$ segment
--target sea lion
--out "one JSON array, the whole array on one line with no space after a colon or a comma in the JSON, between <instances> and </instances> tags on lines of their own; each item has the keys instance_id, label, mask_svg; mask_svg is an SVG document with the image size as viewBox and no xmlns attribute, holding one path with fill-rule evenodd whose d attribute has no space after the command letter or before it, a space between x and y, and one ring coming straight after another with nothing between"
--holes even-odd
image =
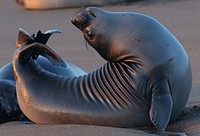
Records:
<instances>
[{"instance_id":1,"label":"sea lion","mask_svg":"<svg viewBox=\"0 0 200 136\"><path fill-rule=\"evenodd\" d=\"M2 123L10 121L18 121L26 119L26 118L19 107L17 100L16 91L16 87L14 74L12 66L12 63L8 63L0 69L0 123ZM59 75L64 75L69 77L80 76L81 76L87 73L86 72L72 64L66 61L65 62L62 58L60 59L64 61L63 65L66 65L66 67L59 67L55 65L57 64L52 65L47 59L41 56L34 56L36 60L37 57L37 62L40 66L46 70ZM18 48L25 44L26 43L32 43L37 42L45 45L50 37L53 33L60 33L60 31L56 30L49 30L44 33L43 34L40 30L35 37L34 33L32 36L22 29L19 29L19 33L17 47ZM54 63L52 59L52 63Z\"/></svg>"},{"instance_id":2,"label":"sea lion","mask_svg":"<svg viewBox=\"0 0 200 136\"><path fill-rule=\"evenodd\" d=\"M34 122L38 124L87 124L120 127L131 127L153 125L160 131L164 131L170 121L174 121L179 116L187 102L190 93L192 81L191 68L189 59L183 47L180 43L166 28L153 18L140 14L132 12L109 12L99 8L89 7L72 17L72 23L82 31L87 42L108 62L104 65L93 72L83 76L78 77L68 78L51 73L41 69L38 65L36 61L32 59L29 53L32 49L32 55L39 54L38 48L43 47L38 44L31 44L17 50L13 57L13 61L14 73L16 78L18 102L24 114ZM55 58L59 61L51 51L42 49L43 53L40 51L41 54L47 54ZM41 84L42 80L46 82Z\"/></svg>"}]
</instances>

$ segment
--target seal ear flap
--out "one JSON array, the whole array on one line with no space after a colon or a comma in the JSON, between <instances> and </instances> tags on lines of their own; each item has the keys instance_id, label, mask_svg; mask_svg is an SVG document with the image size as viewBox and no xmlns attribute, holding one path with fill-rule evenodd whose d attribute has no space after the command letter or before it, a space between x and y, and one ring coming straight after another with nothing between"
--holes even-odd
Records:
<instances>
[{"instance_id":1,"label":"seal ear flap","mask_svg":"<svg viewBox=\"0 0 200 136\"><path fill-rule=\"evenodd\" d=\"M151 105L149 113L150 118L155 127L159 130L157 131L165 131L166 128L169 122L171 115L173 103L169 86L167 79L164 79L157 83L158 87L155 88L155 90L153 90L152 95Z\"/></svg>"},{"instance_id":2,"label":"seal ear flap","mask_svg":"<svg viewBox=\"0 0 200 136\"><path fill-rule=\"evenodd\" d=\"M33 37L27 32L24 30L20 28L19 29L19 30L17 42L16 44L17 48L18 48L28 43L33 43L35 41Z\"/></svg>"}]
</instances>

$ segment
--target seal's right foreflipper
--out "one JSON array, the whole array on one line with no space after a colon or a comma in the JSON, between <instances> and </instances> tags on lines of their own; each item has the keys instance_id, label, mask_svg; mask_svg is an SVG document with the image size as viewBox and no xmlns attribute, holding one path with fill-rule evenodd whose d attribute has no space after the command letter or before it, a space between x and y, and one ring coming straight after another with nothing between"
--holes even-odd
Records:
<instances>
[{"instance_id":1,"label":"seal's right foreflipper","mask_svg":"<svg viewBox=\"0 0 200 136\"><path fill-rule=\"evenodd\" d=\"M164 131L169 122L172 110L173 103L169 86L167 79L164 79L162 80L156 84L156 87L154 91L153 89L152 95L150 111L149 112L150 118L155 127L160 131Z\"/></svg>"}]
</instances>

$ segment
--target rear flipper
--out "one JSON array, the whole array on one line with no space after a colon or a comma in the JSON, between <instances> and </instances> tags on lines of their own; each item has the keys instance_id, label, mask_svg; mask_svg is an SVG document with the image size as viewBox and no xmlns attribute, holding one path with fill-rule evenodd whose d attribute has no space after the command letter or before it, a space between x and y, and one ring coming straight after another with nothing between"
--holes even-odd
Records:
<instances>
[{"instance_id":1,"label":"rear flipper","mask_svg":"<svg viewBox=\"0 0 200 136\"><path fill-rule=\"evenodd\" d=\"M45 57L54 65L59 65L65 67L66 67L66 63L65 62L54 50L47 46L39 43L32 43L34 44L30 44L30 45L19 48L15 53L15 57L19 59L18 60L20 64L24 64L24 65L28 63L31 58L36 56L41 55Z\"/></svg>"},{"instance_id":2,"label":"rear flipper","mask_svg":"<svg viewBox=\"0 0 200 136\"><path fill-rule=\"evenodd\" d=\"M36 36L33 34L32 37L34 38L35 42L42 43L42 44L46 44L51 35L55 33L61 33L61 31L56 29L51 29L53 30L49 30L43 33L39 30Z\"/></svg>"},{"instance_id":3,"label":"rear flipper","mask_svg":"<svg viewBox=\"0 0 200 136\"><path fill-rule=\"evenodd\" d=\"M54 65L60 65L64 67L66 67L66 64L64 60L52 49L46 45L45 45L49 38L53 33L59 33L62 31L56 30L50 30L44 33L41 33L41 31L38 32L35 38L34 34L33 36L32 36L22 29L19 29L18 39L17 44L18 49L15 53L15 57L18 57L19 61L19 63L24 64L29 63L27 62L31 59L37 59L38 56L41 55L45 57Z\"/></svg>"},{"instance_id":4,"label":"rear flipper","mask_svg":"<svg viewBox=\"0 0 200 136\"><path fill-rule=\"evenodd\" d=\"M45 45L49 39L52 34L57 33L61 33L61 31L56 29L49 30L43 33L40 30L38 31L36 37L35 34L31 35L27 32L21 28L19 28L18 39L17 44L17 48L19 48L19 47L27 45L35 42L40 43Z\"/></svg>"},{"instance_id":5,"label":"rear flipper","mask_svg":"<svg viewBox=\"0 0 200 136\"><path fill-rule=\"evenodd\" d=\"M166 128L169 122L172 110L173 103L169 86L167 80L168 79L164 79L157 83L157 87L152 92L152 97L150 110L149 112L150 118L155 127L159 130L157 131L165 131Z\"/></svg>"}]
</instances>

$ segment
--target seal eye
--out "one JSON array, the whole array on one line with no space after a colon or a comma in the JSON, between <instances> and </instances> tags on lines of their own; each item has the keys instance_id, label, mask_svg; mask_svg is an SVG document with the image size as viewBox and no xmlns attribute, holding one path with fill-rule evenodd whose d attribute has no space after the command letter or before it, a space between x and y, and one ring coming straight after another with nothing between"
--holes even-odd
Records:
<instances>
[{"instance_id":1,"label":"seal eye","mask_svg":"<svg viewBox=\"0 0 200 136\"><path fill-rule=\"evenodd\" d=\"M91 31L89 31L86 33L88 38L90 38L91 41L93 39L95 34Z\"/></svg>"}]
</instances>

